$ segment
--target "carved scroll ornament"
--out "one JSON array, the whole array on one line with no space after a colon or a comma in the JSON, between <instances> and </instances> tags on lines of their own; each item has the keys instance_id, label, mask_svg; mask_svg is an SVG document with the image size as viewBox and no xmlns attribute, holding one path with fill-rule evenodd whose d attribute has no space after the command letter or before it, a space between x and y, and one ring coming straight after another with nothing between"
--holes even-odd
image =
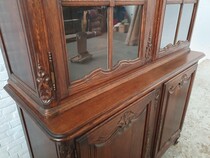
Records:
<instances>
[{"instance_id":1,"label":"carved scroll ornament","mask_svg":"<svg viewBox=\"0 0 210 158\"><path fill-rule=\"evenodd\" d=\"M109 142L112 138L118 134L120 134L125 130L133 124L131 123L138 119L141 115L143 113L137 114L131 111L126 111L128 112L125 112L118 122L117 125L116 129L108 136L103 137L99 137L94 143L97 147L100 147Z\"/></svg>"},{"instance_id":2,"label":"carved scroll ornament","mask_svg":"<svg viewBox=\"0 0 210 158\"><path fill-rule=\"evenodd\" d=\"M181 40L177 41L175 44L171 44L171 43L166 46L160 50L165 51L166 51L170 49L178 46L185 42L186 41L179 41Z\"/></svg>"},{"instance_id":3,"label":"carved scroll ornament","mask_svg":"<svg viewBox=\"0 0 210 158\"><path fill-rule=\"evenodd\" d=\"M191 75L189 78L187 74L184 74L181 78L180 83L179 81L176 85L172 85L169 89L169 93L172 94L174 93L177 88L181 88L180 89L184 86L183 85L189 82Z\"/></svg>"}]
</instances>

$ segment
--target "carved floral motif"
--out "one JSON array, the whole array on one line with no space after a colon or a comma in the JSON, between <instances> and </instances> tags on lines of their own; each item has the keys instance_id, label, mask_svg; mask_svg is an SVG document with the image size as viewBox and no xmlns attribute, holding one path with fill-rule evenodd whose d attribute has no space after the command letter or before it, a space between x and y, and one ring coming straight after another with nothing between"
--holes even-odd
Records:
<instances>
[{"instance_id":1,"label":"carved floral motif","mask_svg":"<svg viewBox=\"0 0 210 158\"><path fill-rule=\"evenodd\" d=\"M37 78L36 80L38 84L38 90L41 101L45 104L49 104L52 101L53 97L53 90L51 81L50 77L45 71L39 63L38 66Z\"/></svg>"}]
</instances>

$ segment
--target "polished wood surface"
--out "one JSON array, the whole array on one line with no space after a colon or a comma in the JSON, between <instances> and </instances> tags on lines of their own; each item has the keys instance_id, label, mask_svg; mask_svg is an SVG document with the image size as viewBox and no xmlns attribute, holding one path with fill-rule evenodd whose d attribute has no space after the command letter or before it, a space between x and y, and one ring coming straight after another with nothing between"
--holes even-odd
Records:
<instances>
[{"instance_id":1,"label":"polished wood surface","mask_svg":"<svg viewBox=\"0 0 210 158\"><path fill-rule=\"evenodd\" d=\"M113 158L117 157L122 158L132 158L147 157L151 157L152 153L152 147L154 143L152 140L153 136L155 117L156 110L158 105L156 104L155 97L155 91L150 92L150 93L138 100L133 103L128 107L121 112L110 118L101 125L86 134L80 138L76 140L77 142L79 156L82 158L93 158L91 157L100 158L106 158L108 157Z\"/></svg>"},{"instance_id":2,"label":"polished wood surface","mask_svg":"<svg viewBox=\"0 0 210 158\"><path fill-rule=\"evenodd\" d=\"M188 97L189 93L190 93L195 71L196 71L197 65L194 65L174 78L165 83L164 86L162 106L162 111L159 119L160 119L160 128L159 132L158 145L157 149L158 151L158 155L161 155L168 147L168 146L172 144L179 138L181 129L185 115L186 109L187 109Z\"/></svg>"},{"instance_id":3,"label":"polished wood surface","mask_svg":"<svg viewBox=\"0 0 210 158\"><path fill-rule=\"evenodd\" d=\"M20 95L17 95L12 87L6 85L6 90L13 96L14 96L16 101L20 102L20 106L28 111L34 118L37 123L46 128L46 132L54 139L62 139L63 136L65 139L69 139L82 133L88 130L93 126L104 120L112 115L118 111L124 108L128 105L134 100L147 93L153 89L158 85L163 83L177 74L183 71L190 66L196 63L199 59L203 57L202 53L195 52L191 52L180 56L170 62L165 63L156 67L151 70L146 69L143 74L141 74L137 77L119 85L116 87L82 103L79 104L73 108L66 111L54 117L48 118L44 117L36 111L30 105L30 100L26 98L23 100ZM68 100L59 106L69 105L72 100ZM92 110L86 110L90 108ZM72 121L67 121L70 119Z\"/></svg>"},{"instance_id":4,"label":"polished wood surface","mask_svg":"<svg viewBox=\"0 0 210 158\"><path fill-rule=\"evenodd\" d=\"M9 0L0 2L0 27L1 45L9 75L9 79L5 89L17 103L31 156L37 158L76 158L97 157L101 158L142 157L154 158L159 157L173 144L177 142L181 131L192 87L198 61L205 55L200 52L191 51L189 47L199 0L161 0L157 1L153 0L78 0ZM63 6L79 7L104 6L108 9L107 18L108 45L107 58L108 70L95 69L84 77L71 83L71 75L69 75L68 59L64 27ZM120 7L130 5L142 5L142 12L138 52L138 58L134 60L120 60L116 66L112 63L114 51L113 15L115 7ZM171 5L176 4L180 6L179 19L176 26L174 42L168 43L166 47L160 49L166 4ZM180 26L183 6L187 3L194 6L186 41L177 41Z\"/></svg>"},{"instance_id":5,"label":"polished wood surface","mask_svg":"<svg viewBox=\"0 0 210 158\"><path fill-rule=\"evenodd\" d=\"M20 7L17 1L10 0L6 1L1 1L0 4L1 8L0 9L0 18L1 38L2 36L4 46L6 63L8 64L8 68L7 70L11 79L12 78L18 82L20 84L24 83L27 87L33 90L35 90L34 78L32 69L33 67L31 61L30 55L28 53L30 50L27 39L27 35L26 33L25 26L22 20L22 15L20 11L19 13Z\"/></svg>"}]
</instances>

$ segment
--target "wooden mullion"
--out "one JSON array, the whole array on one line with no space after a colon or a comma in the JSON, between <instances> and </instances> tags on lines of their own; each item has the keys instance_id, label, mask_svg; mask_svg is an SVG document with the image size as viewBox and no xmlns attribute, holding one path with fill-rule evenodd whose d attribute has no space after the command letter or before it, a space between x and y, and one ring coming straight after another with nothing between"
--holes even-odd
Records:
<instances>
[{"instance_id":1,"label":"wooden mullion","mask_svg":"<svg viewBox=\"0 0 210 158\"><path fill-rule=\"evenodd\" d=\"M196 3L200 0L183 0L184 2L182 3Z\"/></svg>"},{"instance_id":2,"label":"wooden mullion","mask_svg":"<svg viewBox=\"0 0 210 158\"><path fill-rule=\"evenodd\" d=\"M177 38L179 30L181 20L182 16L183 8L183 4L184 3L180 4L180 9L178 19L176 30L175 34L174 43L174 45L177 41Z\"/></svg>"},{"instance_id":3,"label":"wooden mullion","mask_svg":"<svg viewBox=\"0 0 210 158\"><path fill-rule=\"evenodd\" d=\"M145 0L129 0L131 1L127 0L116 0L115 3L116 6L120 6L131 5L144 5L145 4Z\"/></svg>"},{"instance_id":4,"label":"wooden mullion","mask_svg":"<svg viewBox=\"0 0 210 158\"><path fill-rule=\"evenodd\" d=\"M157 29L155 31L155 35L154 35L156 43L155 46L156 58L154 60L157 58L159 58L160 54L160 46L162 37L162 33L163 29L164 19L166 7L166 0L162 0L161 2L157 3L158 4L158 8L156 9L156 13L157 15L156 16L158 17L156 23Z\"/></svg>"},{"instance_id":5,"label":"wooden mullion","mask_svg":"<svg viewBox=\"0 0 210 158\"><path fill-rule=\"evenodd\" d=\"M138 57L141 59L143 59L145 57L145 53L143 53L144 51L143 52L144 45L145 31L146 18L145 16L146 12L145 14L146 10L146 5L143 5L141 9L141 15L142 19L141 17L141 22L139 37L138 53Z\"/></svg>"},{"instance_id":6,"label":"wooden mullion","mask_svg":"<svg viewBox=\"0 0 210 158\"><path fill-rule=\"evenodd\" d=\"M167 2L165 3L170 4L179 4L183 3L183 0L167 0Z\"/></svg>"},{"instance_id":7,"label":"wooden mullion","mask_svg":"<svg viewBox=\"0 0 210 158\"><path fill-rule=\"evenodd\" d=\"M199 0L197 1L198 2L194 4L194 6L192 16L189 30L187 38L188 41L191 41L192 34L193 30L196 17L198 7L199 3Z\"/></svg>"},{"instance_id":8,"label":"wooden mullion","mask_svg":"<svg viewBox=\"0 0 210 158\"><path fill-rule=\"evenodd\" d=\"M113 13L114 9L113 6L112 6L108 8L108 59L107 57L108 61L108 65L107 63L108 70L111 70L113 65L113 59L112 61L113 53Z\"/></svg>"},{"instance_id":9,"label":"wooden mullion","mask_svg":"<svg viewBox=\"0 0 210 158\"><path fill-rule=\"evenodd\" d=\"M74 1L70 0L62 0L61 2L62 6L108 6L110 5L110 1L108 0L104 1L106 0L103 1L95 0L96 1L92 0L85 1L87 0L82 0L78 1L78 0L76 1L72 0Z\"/></svg>"}]
</instances>

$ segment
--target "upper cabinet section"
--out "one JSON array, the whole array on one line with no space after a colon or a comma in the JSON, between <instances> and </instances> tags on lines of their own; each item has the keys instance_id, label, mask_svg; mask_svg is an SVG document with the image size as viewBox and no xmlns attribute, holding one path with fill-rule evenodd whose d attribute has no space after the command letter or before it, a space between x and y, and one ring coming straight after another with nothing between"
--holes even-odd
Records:
<instances>
[{"instance_id":1,"label":"upper cabinet section","mask_svg":"<svg viewBox=\"0 0 210 158\"><path fill-rule=\"evenodd\" d=\"M143 5L117 5L113 7L107 6L62 6L63 14L67 54L67 58L70 82L72 83L81 79L95 71L107 72L111 72L114 68L119 66L124 61L128 62L138 60L140 59L140 52L139 51L141 31Z\"/></svg>"},{"instance_id":2,"label":"upper cabinet section","mask_svg":"<svg viewBox=\"0 0 210 158\"><path fill-rule=\"evenodd\" d=\"M192 33L198 2L197 0L91 0L10 0L0 2L1 32L3 46L10 76L10 83L20 88L34 100L37 104L36 109L40 104L43 114L45 109L53 108L57 106L66 98L77 101L81 94L86 94L85 99L89 99L102 93L139 75L140 71L140 67L156 60L159 58L182 49L188 52L190 39Z\"/></svg>"},{"instance_id":3,"label":"upper cabinet section","mask_svg":"<svg viewBox=\"0 0 210 158\"><path fill-rule=\"evenodd\" d=\"M125 0L93 0L88 1L82 0L78 1L74 0L62 0L60 4L61 20L64 32L63 37L64 41L63 45L65 49L67 68L69 83L69 91L70 95L94 86L120 76L144 64L152 59L152 30L153 22L154 8L155 0L133 0L129 1Z\"/></svg>"},{"instance_id":4,"label":"upper cabinet section","mask_svg":"<svg viewBox=\"0 0 210 158\"><path fill-rule=\"evenodd\" d=\"M185 47L189 47L189 42L191 38L192 31L194 22L195 20L195 16L197 9L198 1L196 0L166 0L164 5L163 3L162 15L158 16L163 18L162 19L160 25L160 29L159 41L158 45L159 45L157 52L157 56L158 58L162 56L166 55L179 49L181 49Z\"/></svg>"}]
</instances>

